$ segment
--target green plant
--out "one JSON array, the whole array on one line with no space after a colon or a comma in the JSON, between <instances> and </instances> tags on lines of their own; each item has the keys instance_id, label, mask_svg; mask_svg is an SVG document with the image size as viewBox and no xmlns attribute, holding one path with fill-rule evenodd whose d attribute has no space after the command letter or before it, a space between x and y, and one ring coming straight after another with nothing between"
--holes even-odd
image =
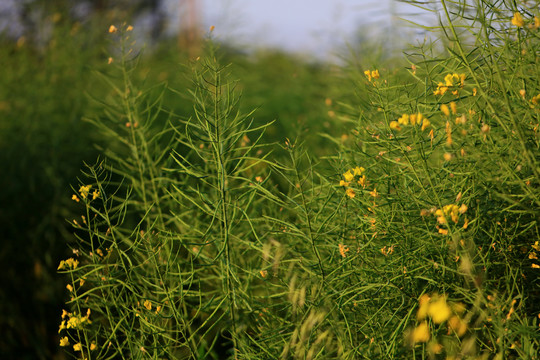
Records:
<instances>
[{"instance_id":1,"label":"green plant","mask_svg":"<svg viewBox=\"0 0 540 360\"><path fill-rule=\"evenodd\" d=\"M84 218L72 222L79 240L72 256L59 265L69 275L70 309L62 314L61 343L83 358L124 358L347 359L400 358L439 359L536 358L540 344L537 304L540 300L537 279L540 248L538 229L538 67L538 7L515 9L514 4L482 2L442 2L441 36L445 36L449 47L440 54L425 44L409 57L410 69L349 68L349 77L356 80L361 105L342 101L340 118L346 126L356 125L347 137L324 136L330 145L324 152L288 138L280 148L264 144L264 132L271 124L256 124L252 112L242 113L235 82L230 82L211 41L205 54L193 63L192 114L179 116L161 102L163 98L186 93L164 87L145 89L132 82L133 65L128 45L129 27L120 28L123 56L116 62L120 76L105 75L116 95L101 104L109 117L92 120L111 140L103 162L89 167L73 199L83 207Z\"/></svg>"}]
</instances>

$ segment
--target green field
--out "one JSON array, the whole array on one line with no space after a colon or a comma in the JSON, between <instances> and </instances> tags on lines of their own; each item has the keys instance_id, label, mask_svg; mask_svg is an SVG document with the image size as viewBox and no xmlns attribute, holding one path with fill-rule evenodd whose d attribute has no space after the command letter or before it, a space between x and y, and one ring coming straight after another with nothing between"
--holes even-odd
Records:
<instances>
[{"instance_id":1,"label":"green field","mask_svg":"<svg viewBox=\"0 0 540 360\"><path fill-rule=\"evenodd\" d=\"M429 29L431 39L416 47L408 46L400 56L365 54L361 48L377 48L378 40L344 51L340 65L309 60L274 50L249 52L215 40L213 29L187 50L174 38L142 51L134 41L134 28L116 13L93 17L84 23L76 22L59 9L50 9L51 37L45 41L29 35L15 39L3 36L0 99L0 157L3 168L0 219L3 233L0 354L15 359L370 359L538 359L540 350L540 192L539 188L540 158L540 2L442 2L425 3L425 8L437 7L441 26Z\"/></svg>"}]
</instances>

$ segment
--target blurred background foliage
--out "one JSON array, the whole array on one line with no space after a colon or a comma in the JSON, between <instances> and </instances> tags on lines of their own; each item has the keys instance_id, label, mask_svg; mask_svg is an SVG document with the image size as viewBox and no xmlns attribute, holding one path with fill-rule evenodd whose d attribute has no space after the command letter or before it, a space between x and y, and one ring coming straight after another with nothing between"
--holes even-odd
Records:
<instances>
[{"instance_id":1,"label":"blurred background foliage","mask_svg":"<svg viewBox=\"0 0 540 360\"><path fill-rule=\"evenodd\" d=\"M0 165L3 172L0 182L0 226L3 244L0 253L2 268L0 272L0 353L4 359L61 359L65 356L58 346L58 324L66 294L63 281L56 271L59 261L69 255L65 244L73 240L68 220L77 216L70 186L77 186L77 178L84 163L95 163L99 153L97 149L111 147L84 118L100 117L101 105L91 99L106 99L108 89L98 73L108 71L108 59L116 48L106 30L112 24L129 23L139 16L150 16L154 21L144 34L134 31L147 44L133 79L148 87L159 83L181 91L188 87L187 64L196 58L200 39L184 31L172 37L163 35L164 19L159 10L158 1L113 1L35 0L16 2L0 11L1 32L0 37ZM221 43L221 51L225 63L232 63L231 72L243 91L242 110L258 109L255 114L256 122L261 123L277 120L267 132L268 141L283 142L286 137L300 137L323 156L330 149L320 133L337 135L345 129L346 123L336 117L337 99L356 97L349 79L340 78L340 67L274 50L249 52ZM359 55L345 57L345 63L351 66L391 63L387 52L370 55L368 60ZM193 109L188 99L167 94L164 98L164 107L189 116Z\"/></svg>"}]
</instances>

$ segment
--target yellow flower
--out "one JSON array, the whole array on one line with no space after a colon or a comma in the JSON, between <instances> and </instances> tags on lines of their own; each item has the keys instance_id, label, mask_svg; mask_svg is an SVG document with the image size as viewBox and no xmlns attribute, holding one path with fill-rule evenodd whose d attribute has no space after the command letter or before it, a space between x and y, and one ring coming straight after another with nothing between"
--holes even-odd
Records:
<instances>
[{"instance_id":1,"label":"yellow flower","mask_svg":"<svg viewBox=\"0 0 540 360\"><path fill-rule=\"evenodd\" d=\"M535 241L535 244L533 245L531 245L533 249L538 250L536 251L540 251L540 243L539 241Z\"/></svg>"},{"instance_id":2,"label":"yellow flower","mask_svg":"<svg viewBox=\"0 0 540 360\"><path fill-rule=\"evenodd\" d=\"M80 201L78 197L76 197L78 196L74 194L73 196L72 194L72 200L77 201L75 202L79 202Z\"/></svg>"},{"instance_id":3,"label":"yellow flower","mask_svg":"<svg viewBox=\"0 0 540 360\"><path fill-rule=\"evenodd\" d=\"M448 306L444 297L440 297L429 304L429 307L427 313L431 318L434 323L439 324L445 321L449 318L451 314L451 310L449 306Z\"/></svg>"},{"instance_id":4,"label":"yellow flower","mask_svg":"<svg viewBox=\"0 0 540 360\"><path fill-rule=\"evenodd\" d=\"M444 346L436 342L431 342L429 345L428 350L432 355L441 353ZM448 358L446 359L448 360Z\"/></svg>"},{"instance_id":5,"label":"yellow flower","mask_svg":"<svg viewBox=\"0 0 540 360\"><path fill-rule=\"evenodd\" d=\"M100 191L96 189L96 190L93 191L92 196L92 200L94 200L99 197L100 193Z\"/></svg>"},{"instance_id":6,"label":"yellow flower","mask_svg":"<svg viewBox=\"0 0 540 360\"><path fill-rule=\"evenodd\" d=\"M448 89L447 85L446 87L442 82L439 82L437 88L434 92L434 95L444 95Z\"/></svg>"},{"instance_id":7,"label":"yellow flower","mask_svg":"<svg viewBox=\"0 0 540 360\"><path fill-rule=\"evenodd\" d=\"M378 70L369 71L371 70L365 70L364 73L367 78L371 83L372 79L377 79L381 76L380 75Z\"/></svg>"},{"instance_id":8,"label":"yellow flower","mask_svg":"<svg viewBox=\"0 0 540 360\"><path fill-rule=\"evenodd\" d=\"M110 33L114 33L117 32L117 28L113 25L112 24L109 28L108 32Z\"/></svg>"},{"instance_id":9,"label":"yellow flower","mask_svg":"<svg viewBox=\"0 0 540 360\"><path fill-rule=\"evenodd\" d=\"M366 187L366 176L364 175L362 175L357 182L360 185L364 188Z\"/></svg>"},{"instance_id":10,"label":"yellow flower","mask_svg":"<svg viewBox=\"0 0 540 360\"><path fill-rule=\"evenodd\" d=\"M519 12L515 12L513 17L511 21L512 24L518 27L522 27L524 26L524 22L522 17L520 13Z\"/></svg>"},{"instance_id":11,"label":"yellow flower","mask_svg":"<svg viewBox=\"0 0 540 360\"><path fill-rule=\"evenodd\" d=\"M76 269L79 263L79 261L72 258L68 258L70 259L62 260L60 263L57 269L58 270L64 269L67 265L67 267L72 269Z\"/></svg>"},{"instance_id":12,"label":"yellow flower","mask_svg":"<svg viewBox=\"0 0 540 360\"><path fill-rule=\"evenodd\" d=\"M366 170L362 167L358 167L358 166L354 168L353 171L354 176L358 175L358 176L362 175L362 173Z\"/></svg>"},{"instance_id":13,"label":"yellow flower","mask_svg":"<svg viewBox=\"0 0 540 360\"><path fill-rule=\"evenodd\" d=\"M128 32L133 30L133 26L129 25L128 27L127 25L126 31Z\"/></svg>"},{"instance_id":14,"label":"yellow flower","mask_svg":"<svg viewBox=\"0 0 540 360\"><path fill-rule=\"evenodd\" d=\"M91 343L90 348L91 351L95 350L96 348L97 350L97 345L95 343Z\"/></svg>"},{"instance_id":15,"label":"yellow flower","mask_svg":"<svg viewBox=\"0 0 540 360\"><path fill-rule=\"evenodd\" d=\"M423 116L421 113L416 113L418 114L411 114L409 118L412 125L420 124L422 122Z\"/></svg>"},{"instance_id":16,"label":"yellow flower","mask_svg":"<svg viewBox=\"0 0 540 360\"><path fill-rule=\"evenodd\" d=\"M413 343L426 342L428 341L430 337L430 333L427 322L423 321L413 330L411 339Z\"/></svg>"},{"instance_id":17,"label":"yellow flower","mask_svg":"<svg viewBox=\"0 0 540 360\"><path fill-rule=\"evenodd\" d=\"M401 116L398 120L398 123L404 125L408 125L409 123L409 115L407 114L403 114L402 117Z\"/></svg>"},{"instance_id":18,"label":"yellow flower","mask_svg":"<svg viewBox=\"0 0 540 360\"><path fill-rule=\"evenodd\" d=\"M367 71L364 71L364 73L366 76L367 78L368 76L368 81L372 82L371 81L371 72L369 70L365 70Z\"/></svg>"},{"instance_id":19,"label":"yellow flower","mask_svg":"<svg viewBox=\"0 0 540 360\"><path fill-rule=\"evenodd\" d=\"M391 121L389 125L391 129L396 130L401 130L401 127L400 127L398 122L396 121Z\"/></svg>"},{"instance_id":20,"label":"yellow flower","mask_svg":"<svg viewBox=\"0 0 540 360\"><path fill-rule=\"evenodd\" d=\"M69 345L69 341L68 337L62 337L60 340L60 346L63 347L67 346Z\"/></svg>"},{"instance_id":21,"label":"yellow flower","mask_svg":"<svg viewBox=\"0 0 540 360\"><path fill-rule=\"evenodd\" d=\"M65 260L66 265L69 265L67 266L73 269L76 269L79 263L79 261L72 258L67 258L69 259Z\"/></svg>"},{"instance_id":22,"label":"yellow flower","mask_svg":"<svg viewBox=\"0 0 540 360\"><path fill-rule=\"evenodd\" d=\"M143 304L144 306L147 310L151 310L152 309L152 305L150 301L149 300L145 300Z\"/></svg>"},{"instance_id":23,"label":"yellow flower","mask_svg":"<svg viewBox=\"0 0 540 360\"><path fill-rule=\"evenodd\" d=\"M349 250L350 249L346 246L342 244L339 244L339 251L342 257L345 258L346 256L346 254Z\"/></svg>"},{"instance_id":24,"label":"yellow flower","mask_svg":"<svg viewBox=\"0 0 540 360\"><path fill-rule=\"evenodd\" d=\"M88 196L90 189L93 186L91 185L87 185L85 186L81 186L79 190L79 192L82 198L84 199Z\"/></svg>"},{"instance_id":25,"label":"yellow flower","mask_svg":"<svg viewBox=\"0 0 540 360\"><path fill-rule=\"evenodd\" d=\"M81 351L82 349L82 344L80 343L75 344L73 346L73 350L76 351Z\"/></svg>"},{"instance_id":26,"label":"yellow flower","mask_svg":"<svg viewBox=\"0 0 540 360\"><path fill-rule=\"evenodd\" d=\"M446 104L442 104L440 107L440 110L445 114L443 115L449 116L450 112L450 111L447 105Z\"/></svg>"},{"instance_id":27,"label":"yellow flower","mask_svg":"<svg viewBox=\"0 0 540 360\"><path fill-rule=\"evenodd\" d=\"M457 107L456 103L452 101L450 104L450 107L452 111L452 114L456 114L457 112Z\"/></svg>"},{"instance_id":28,"label":"yellow flower","mask_svg":"<svg viewBox=\"0 0 540 360\"><path fill-rule=\"evenodd\" d=\"M451 74L447 74L444 79L445 81L445 85L449 87L452 86L453 86L453 75Z\"/></svg>"},{"instance_id":29,"label":"yellow flower","mask_svg":"<svg viewBox=\"0 0 540 360\"><path fill-rule=\"evenodd\" d=\"M417 320L421 320L425 319L428 309L431 298L428 294L423 294L419 299L419 308L417 312Z\"/></svg>"},{"instance_id":30,"label":"yellow flower","mask_svg":"<svg viewBox=\"0 0 540 360\"><path fill-rule=\"evenodd\" d=\"M68 288L68 291L72 292L73 290L73 288L71 284L67 284L66 287L67 290Z\"/></svg>"},{"instance_id":31,"label":"yellow flower","mask_svg":"<svg viewBox=\"0 0 540 360\"><path fill-rule=\"evenodd\" d=\"M353 180L354 179L354 175L349 169L347 172L343 174L343 176L347 182L349 182Z\"/></svg>"},{"instance_id":32,"label":"yellow flower","mask_svg":"<svg viewBox=\"0 0 540 360\"><path fill-rule=\"evenodd\" d=\"M345 187L349 186L350 183L343 180L340 180L340 186L344 186Z\"/></svg>"},{"instance_id":33,"label":"yellow flower","mask_svg":"<svg viewBox=\"0 0 540 360\"><path fill-rule=\"evenodd\" d=\"M426 118L424 118L423 121L421 129L423 131L428 127L430 126L430 121Z\"/></svg>"},{"instance_id":34,"label":"yellow flower","mask_svg":"<svg viewBox=\"0 0 540 360\"><path fill-rule=\"evenodd\" d=\"M346 194L349 198L353 199L356 195L353 189L349 188L346 190Z\"/></svg>"},{"instance_id":35,"label":"yellow flower","mask_svg":"<svg viewBox=\"0 0 540 360\"><path fill-rule=\"evenodd\" d=\"M66 325L66 321L64 320L63 319L59 327L58 333L60 333L62 330L67 328Z\"/></svg>"}]
</instances>

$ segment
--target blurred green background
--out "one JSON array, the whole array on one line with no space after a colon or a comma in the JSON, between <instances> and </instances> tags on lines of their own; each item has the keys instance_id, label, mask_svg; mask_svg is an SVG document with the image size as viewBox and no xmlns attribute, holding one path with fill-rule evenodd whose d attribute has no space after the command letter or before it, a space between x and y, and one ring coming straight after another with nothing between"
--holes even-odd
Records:
<instances>
[{"instance_id":1,"label":"blurred green background","mask_svg":"<svg viewBox=\"0 0 540 360\"><path fill-rule=\"evenodd\" d=\"M79 2L66 0L38 1L20 3L16 30L10 22L0 35L0 165L3 173L0 182L0 226L2 237L0 282L0 353L3 359L61 359L65 357L58 345L58 327L63 306L68 297L64 280L56 271L59 261L71 255L69 245L74 239L67 220L78 216L77 204L71 200L72 188L78 186L77 178L84 163L95 163L99 156L96 145L105 148L109 145L84 119L100 116L100 105L91 99L106 99L109 89L98 74L109 72L108 58L118 50L108 31L109 25L127 23L142 11L152 11L156 1L95 1L82 17L74 14L73 7ZM342 77L340 67L295 56L276 50L248 51L221 43L221 51L225 63L232 63L230 70L243 92L242 106L245 110L258 109L255 116L257 122L277 121L268 131L266 141L284 142L285 137L300 138L322 154L326 151L322 132L338 135L346 128L338 119L335 99L354 97L351 81ZM158 23L143 41L148 44L132 77L143 86L164 83L182 93L190 81L187 63L199 54L203 38L184 32L168 37L162 34ZM188 117L192 110L188 95L184 98L168 94L163 106ZM350 57L355 67L361 59Z\"/></svg>"}]
</instances>

